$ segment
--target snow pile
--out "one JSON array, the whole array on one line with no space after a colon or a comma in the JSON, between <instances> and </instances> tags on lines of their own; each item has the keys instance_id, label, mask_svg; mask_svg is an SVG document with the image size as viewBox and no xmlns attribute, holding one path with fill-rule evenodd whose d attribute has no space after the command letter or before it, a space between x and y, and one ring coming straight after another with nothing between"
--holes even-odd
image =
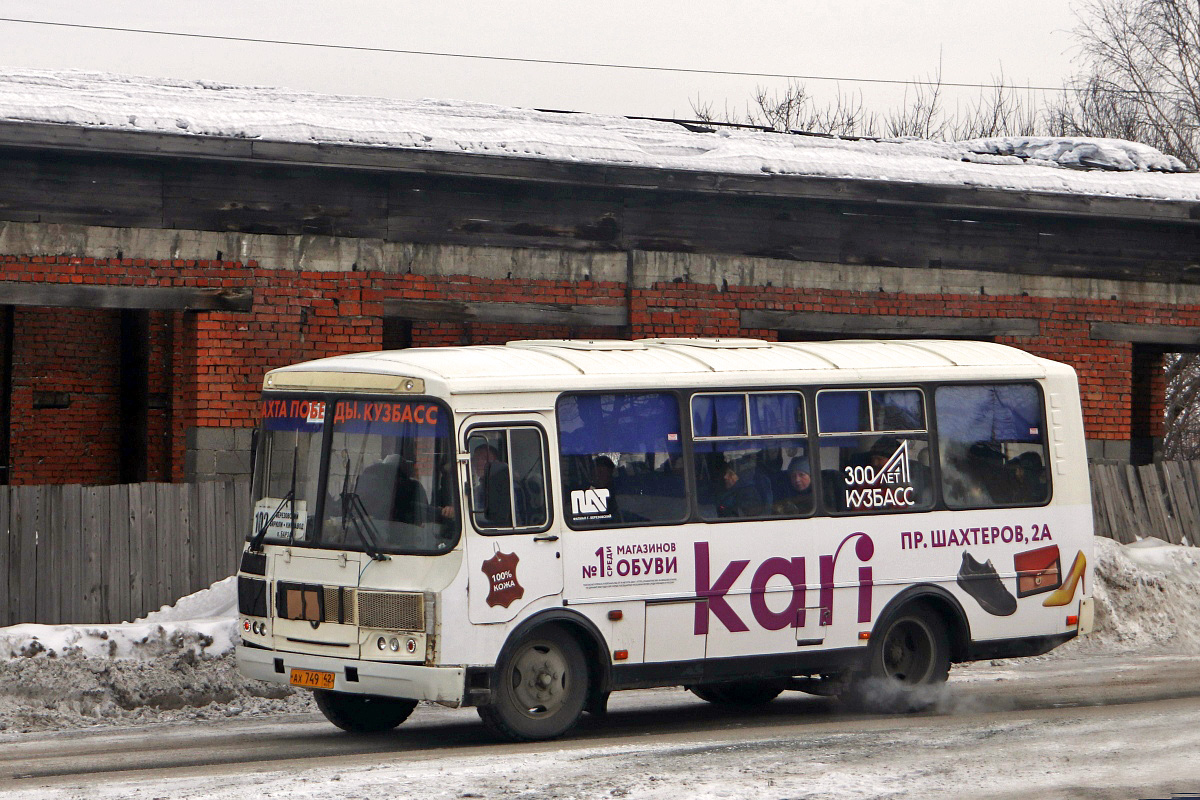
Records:
<instances>
[{"instance_id":1,"label":"snow pile","mask_svg":"<svg viewBox=\"0 0 1200 800\"><path fill-rule=\"evenodd\" d=\"M999 137L966 141L962 143L972 154L1005 157L1013 160L999 159L983 163L1030 163L1068 168L1129 171L1185 172L1188 168L1180 160L1146 145L1114 139L1066 137ZM968 157L969 160L983 160Z\"/></svg>"},{"instance_id":2,"label":"snow pile","mask_svg":"<svg viewBox=\"0 0 1200 800\"><path fill-rule=\"evenodd\" d=\"M1094 555L1096 626L1093 634L1074 645L1085 652L1200 653L1200 548L1177 546L1150 537L1129 545L1121 545L1109 539L1096 537Z\"/></svg>"},{"instance_id":3,"label":"snow pile","mask_svg":"<svg viewBox=\"0 0 1200 800\"><path fill-rule=\"evenodd\" d=\"M0 732L136 723L154 720L232 716L246 712L265 713L310 709L308 694L295 694L286 687L247 680L237 673L232 652L236 640L236 578L230 577L132 623L108 625L47 625L25 624L0 629Z\"/></svg>"},{"instance_id":4,"label":"snow pile","mask_svg":"<svg viewBox=\"0 0 1200 800\"><path fill-rule=\"evenodd\" d=\"M18 625L0 630L0 732L136 723L153 720L275 713L312 709L309 692L293 693L288 687L246 680L236 672L232 648L236 640L236 579L229 578L135 622L112 625ZM1070 642L1044 658L1069 658L1072 654L1165 653L1200 654L1200 550L1148 539L1126 547L1108 539L1096 538L1093 565L1096 629L1092 636Z\"/></svg>"},{"instance_id":5,"label":"snow pile","mask_svg":"<svg viewBox=\"0 0 1200 800\"><path fill-rule=\"evenodd\" d=\"M166 606L133 623L113 625L48 625L24 624L0 629L0 659L45 655L50 658L75 656L126 659L152 659L187 651L198 657L218 657L233 650L236 634L236 578L229 577L206 589L181 599L174 606Z\"/></svg>"},{"instance_id":6,"label":"snow pile","mask_svg":"<svg viewBox=\"0 0 1200 800\"><path fill-rule=\"evenodd\" d=\"M1200 176L1150 174L1183 170L1182 163L1146 146L1107 139L1009 137L956 142L909 140L845 140L834 137L787 135L749 130L702 127L602 115L543 112L468 102L336 96L261 87L240 87L209 82L135 77L92 72L13 69L0 74L0 120L56 124L122 131L277 142L328 144L744 175L782 175L975 187L1005 190L1113 196L1192 201L1200 200Z\"/></svg>"}]
</instances>

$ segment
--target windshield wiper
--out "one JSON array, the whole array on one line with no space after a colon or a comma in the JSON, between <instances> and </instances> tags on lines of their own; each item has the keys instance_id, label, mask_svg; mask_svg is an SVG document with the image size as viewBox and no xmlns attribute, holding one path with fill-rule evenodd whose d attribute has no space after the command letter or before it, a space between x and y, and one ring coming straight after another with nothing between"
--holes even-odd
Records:
<instances>
[{"instance_id":1,"label":"windshield wiper","mask_svg":"<svg viewBox=\"0 0 1200 800\"><path fill-rule=\"evenodd\" d=\"M343 529L346 529L346 518L350 519L350 527L355 533L363 544L366 552L373 560L380 561L389 560L389 557L379 552L378 541L379 532L357 493L350 491L343 491L341 497L343 512L342 519Z\"/></svg>"},{"instance_id":2,"label":"windshield wiper","mask_svg":"<svg viewBox=\"0 0 1200 800\"><path fill-rule=\"evenodd\" d=\"M363 544L366 552L374 561L390 560L380 552L378 546L378 531L358 494L349 489L350 473L349 457L347 453L341 496L342 515L341 520L343 531L347 528L347 516L350 520L350 526Z\"/></svg>"},{"instance_id":3,"label":"windshield wiper","mask_svg":"<svg viewBox=\"0 0 1200 800\"><path fill-rule=\"evenodd\" d=\"M290 488L276 508L256 532L249 545L249 551L260 552L263 540L270 525L279 514L285 505L291 503L291 517L289 542L294 539L296 520L294 498L295 500L297 464L297 450L293 448L293 465Z\"/></svg>"}]
</instances>

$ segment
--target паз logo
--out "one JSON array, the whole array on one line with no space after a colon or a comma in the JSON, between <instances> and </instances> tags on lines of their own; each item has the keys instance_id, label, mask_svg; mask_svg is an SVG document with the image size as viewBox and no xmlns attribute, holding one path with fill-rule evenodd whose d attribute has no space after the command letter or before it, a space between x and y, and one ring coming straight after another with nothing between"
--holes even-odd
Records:
<instances>
[{"instance_id":1,"label":"\u043f\u0430\u0437 logo","mask_svg":"<svg viewBox=\"0 0 1200 800\"><path fill-rule=\"evenodd\" d=\"M570 495L573 517L608 515L610 492L607 488L591 488L580 490L573 490Z\"/></svg>"},{"instance_id":2,"label":"\u043f\u0430\u0437 logo","mask_svg":"<svg viewBox=\"0 0 1200 800\"><path fill-rule=\"evenodd\" d=\"M523 597L524 591L514 574L520 558L514 553L505 553L497 551L494 556L482 563L482 570L489 582L489 593L486 599L487 605L493 607L498 606L507 608L514 602Z\"/></svg>"}]
</instances>

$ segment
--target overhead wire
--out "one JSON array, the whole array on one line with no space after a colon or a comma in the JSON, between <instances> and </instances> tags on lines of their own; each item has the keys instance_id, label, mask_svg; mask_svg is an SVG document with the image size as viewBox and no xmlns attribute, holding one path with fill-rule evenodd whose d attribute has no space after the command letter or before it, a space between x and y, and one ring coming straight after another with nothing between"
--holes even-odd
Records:
<instances>
[{"instance_id":1,"label":"overhead wire","mask_svg":"<svg viewBox=\"0 0 1200 800\"><path fill-rule=\"evenodd\" d=\"M938 80L892 79L710 69L642 64L631 64L462 53L303 41L151 29L5 17L0 17L0 22L101 31L245 43L317 48L370 53L392 54L542 65L564 66L735 77L745 77L907 86L936 86L953 88L996 89L997 83L954 82ZM1046 86L1002 84L1003 88L1026 91L1086 91L1082 88L1065 86L1054 87Z\"/></svg>"}]
</instances>

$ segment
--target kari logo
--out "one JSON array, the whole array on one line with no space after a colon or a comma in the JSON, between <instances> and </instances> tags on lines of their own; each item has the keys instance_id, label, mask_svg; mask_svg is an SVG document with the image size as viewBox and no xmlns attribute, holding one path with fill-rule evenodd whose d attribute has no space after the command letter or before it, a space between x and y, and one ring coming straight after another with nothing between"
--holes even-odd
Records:
<instances>
[{"instance_id":1,"label":"kari logo","mask_svg":"<svg viewBox=\"0 0 1200 800\"><path fill-rule=\"evenodd\" d=\"M519 583L515 574L519 558L515 553L505 553L497 551L493 557L483 562L482 571L488 579L489 593L486 599L487 605L493 607L498 606L507 608L514 602L523 597L524 590Z\"/></svg>"},{"instance_id":2,"label":"kari logo","mask_svg":"<svg viewBox=\"0 0 1200 800\"><path fill-rule=\"evenodd\" d=\"M591 488L580 490L574 490L570 493L573 516L579 517L584 516L607 516L610 493L608 489L600 488Z\"/></svg>"},{"instance_id":3,"label":"kari logo","mask_svg":"<svg viewBox=\"0 0 1200 800\"><path fill-rule=\"evenodd\" d=\"M806 620L807 571L805 557L770 557L759 563L750 581L750 607L754 621L765 630L778 630L788 627L804 627ZM708 634L710 615L716 618L731 632L744 632L750 629L726 597L734 584L751 563L748 559L728 562L714 580L708 542L698 542L694 544L696 561L696 596L708 600L695 605L694 635ZM856 532L846 537L832 555L818 556L819 593L818 603L823 612L821 624L832 623L836 567L844 546L854 540L853 554L862 563L869 561L874 553L873 541L865 532ZM859 566L857 572L857 622L865 623L871 620L873 584L873 567ZM791 583L792 591L785 608L773 609L768 606L766 588L769 580L780 575Z\"/></svg>"}]
</instances>

